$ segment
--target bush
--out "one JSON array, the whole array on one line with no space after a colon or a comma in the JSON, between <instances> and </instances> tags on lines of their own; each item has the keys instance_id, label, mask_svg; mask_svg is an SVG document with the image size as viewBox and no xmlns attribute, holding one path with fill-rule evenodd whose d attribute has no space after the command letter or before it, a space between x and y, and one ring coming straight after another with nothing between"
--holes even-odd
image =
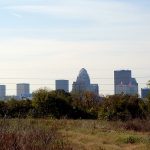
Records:
<instances>
[{"instance_id":1,"label":"bush","mask_svg":"<svg viewBox=\"0 0 150 150\"><path fill-rule=\"evenodd\" d=\"M141 138L133 136L129 136L127 137L122 139L122 142L126 144L133 144L141 142Z\"/></svg>"},{"instance_id":2,"label":"bush","mask_svg":"<svg viewBox=\"0 0 150 150\"><path fill-rule=\"evenodd\" d=\"M51 116L53 118L59 118L57 119L64 118L70 118L77 119L81 118L86 119L96 119L95 114L94 114L83 109L81 107L75 106L72 103L72 99L71 95L65 92L60 90L56 91L49 91L46 89L41 89L39 90L38 90L33 93L33 97L32 104L34 109L32 110L34 111L30 111L30 115L37 117L47 117Z\"/></svg>"},{"instance_id":3,"label":"bush","mask_svg":"<svg viewBox=\"0 0 150 150\"><path fill-rule=\"evenodd\" d=\"M146 119L147 113L146 105L144 101L136 96L122 95L116 95L112 96L106 97L102 103L102 104L99 111L99 117L100 119L115 120L120 120L124 121L137 118L142 119Z\"/></svg>"}]
</instances>

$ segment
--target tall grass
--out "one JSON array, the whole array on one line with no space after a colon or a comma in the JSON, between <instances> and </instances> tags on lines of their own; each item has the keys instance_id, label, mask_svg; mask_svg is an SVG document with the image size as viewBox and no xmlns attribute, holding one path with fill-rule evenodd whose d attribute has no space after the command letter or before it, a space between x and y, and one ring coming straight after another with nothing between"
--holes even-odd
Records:
<instances>
[{"instance_id":1,"label":"tall grass","mask_svg":"<svg viewBox=\"0 0 150 150\"><path fill-rule=\"evenodd\" d=\"M150 132L150 120L142 120L136 119L138 120L131 120L126 122L122 124L122 128L124 128L126 130L132 130L138 132Z\"/></svg>"},{"instance_id":2,"label":"tall grass","mask_svg":"<svg viewBox=\"0 0 150 150\"><path fill-rule=\"evenodd\" d=\"M72 148L71 146L65 137L59 133L57 124L42 120L24 120L17 119L13 120L0 120L0 149L3 150L72 150Z\"/></svg>"},{"instance_id":3,"label":"tall grass","mask_svg":"<svg viewBox=\"0 0 150 150\"><path fill-rule=\"evenodd\" d=\"M133 120L125 122L117 121L90 120L70 120L64 119L60 120L42 119L0 119L0 150L104 150L115 149L120 150L135 148L138 150L144 149L142 150L150 149L150 140L149 136L150 128L150 120L141 121L143 120ZM127 147L130 146L130 148Z\"/></svg>"}]
</instances>

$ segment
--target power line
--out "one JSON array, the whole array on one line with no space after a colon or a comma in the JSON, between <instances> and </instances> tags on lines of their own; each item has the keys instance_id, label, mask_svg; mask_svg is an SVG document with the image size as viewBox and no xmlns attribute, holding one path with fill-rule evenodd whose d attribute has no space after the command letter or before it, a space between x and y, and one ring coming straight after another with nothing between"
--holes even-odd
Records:
<instances>
[{"instance_id":1,"label":"power line","mask_svg":"<svg viewBox=\"0 0 150 150\"><path fill-rule=\"evenodd\" d=\"M41 85L45 86L43 85L47 86L52 85L57 85L55 84L44 84L40 83L42 84L38 83L36 84L37 83L32 84L32 83L29 84L34 86L35 85L35 86L40 85ZM1 83L0 85L4 84L3 85L5 84L10 85L16 85L18 83ZM113 85L115 84L104 84L99 83L99 85L103 85L107 86L108 85L108 86ZM146 85L146 83L137 83L141 85ZM67 84L60 84L62 85L66 85ZM67 85L72 85L73 84L69 84ZM77 85L77 84L76 83L76 85Z\"/></svg>"},{"instance_id":2,"label":"power line","mask_svg":"<svg viewBox=\"0 0 150 150\"><path fill-rule=\"evenodd\" d=\"M26 80L31 80L29 79L34 80L59 80L60 79L61 81L61 78L56 78L58 79L54 78L29 78L19 77L15 78L9 77L11 78L7 77L9 78L4 77L0 77L0 79L9 79L14 80L12 79L17 80L23 79ZM115 77L98 77L94 78L89 78L92 79L115 79L113 78ZM137 77L133 77L137 79L140 78L146 78L144 79L149 78L150 78L150 76L141 76ZM74 80L74 78L66 78L69 80ZM122 77L120 78L115 78L116 79L122 79Z\"/></svg>"}]
</instances>

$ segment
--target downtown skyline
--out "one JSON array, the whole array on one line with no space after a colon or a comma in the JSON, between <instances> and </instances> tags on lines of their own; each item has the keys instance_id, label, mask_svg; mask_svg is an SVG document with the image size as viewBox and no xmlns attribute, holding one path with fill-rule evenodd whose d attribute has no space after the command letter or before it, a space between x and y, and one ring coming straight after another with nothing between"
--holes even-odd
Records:
<instances>
[{"instance_id":1,"label":"downtown skyline","mask_svg":"<svg viewBox=\"0 0 150 150\"><path fill-rule=\"evenodd\" d=\"M24 83L6 83L0 84L1 90L0 92L7 96L14 96L18 95L18 85L24 86L28 85L28 94L26 95L29 95L29 90L30 92L31 96L33 92L39 89L43 89L45 88L51 90L56 90L61 88L67 92L78 92L83 90L84 91L90 91L96 94L97 95L104 96L109 95L120 94L123 92L125 92L125 94L133 95L138 94L140 97L141 95L141 90L147 88L149 88L149 84L150 80L145 83L138 83L135 78L132 77L132 70L114 70L113 82L111 85L110 83L106 84L95 84L97 83L91 84L91 81L98 80L112 80L112 78L102 77L104 78L90 78L90 77L85 68L82 68L80 71L78 76L76 82L69 82L73 80L72 79L51 79L55 83L51 84L47 81L50 80L45 78L46 83L32 83L28 82ZM99 91L99 87L102 88L106 86L111 86L115 87L110 90L105 90L108 92L110 92L106 94L104 93L102 93L101 88ZM42 80L42 78L29 78L25 80ZM8 79L13 80L22 80L22 82L24 78L16 79L18 78L9 78ZM8 89L8 85L13 85L13 89ZM138 78L145 79L150 77L136 77ZM13 94L7 94L11 91L13 91ZM4 79L6 80L7 78L2 78ZM117 87L117 91L116 93L116 89Z\"/></svg>"},{"instance_id":2,"label":"downtown skyline","mask_svg":"<svg viewBox=\"0 0 150 150\"><path fill-rule=\"evenodd\" d=\"M149 68L150 64L149 60L150 54L150 23L149 19L150 13L150 2L146 0L128 0L124 1L110 0L102 1L104 0L57 0L39 0L35 2L34 0L28 0L16 1L7 0L5 1L1 1L0 8L0 71L0 84L6 84L10 91L6 94L15 94L15 84L24 82L33 84L31 91L35 90L40 87L38 84L44 85L49 84L47 87L54 90L55 80L58 79L69 79L71 85L76 77L78 70L83 67L87 69L91 77L92 83L98 83L100 87L100 93L107 94L113 94L113 70L126 69L132 70L134 76L137 80L139 84L139 89L145 87L147 82L150 78L150 72Z\"/></svg>"}]
</instances>

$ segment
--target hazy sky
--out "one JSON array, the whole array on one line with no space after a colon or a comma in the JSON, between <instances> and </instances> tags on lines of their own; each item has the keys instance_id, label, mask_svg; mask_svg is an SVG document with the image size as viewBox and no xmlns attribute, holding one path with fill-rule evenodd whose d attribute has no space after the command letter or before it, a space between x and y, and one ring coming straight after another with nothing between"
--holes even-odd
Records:
<instances>
[{"instance_id":1,"label":"hazy sky","mask_svg":"<svg viewBox=\"0 0 150 150\"><path fill-rule=\"evenodd\" d=\"M150 79L150 63L149 59L150 55L150 0L12 0L0 0L0 84L7 84L7 94L15 94L15 84L19 82L31 82L31 90L35 90L36 88L46 86L51 89L54 89L54 80L62 78L70 80L70 86L80 70L84 66L88 71L93 83L98 83L100 87L100 93L107 94L113 93L113 73L114 69L131 69L134 76L140 84L140 88L145 87L145 83Z\"/></svg>"}]
</instances>

